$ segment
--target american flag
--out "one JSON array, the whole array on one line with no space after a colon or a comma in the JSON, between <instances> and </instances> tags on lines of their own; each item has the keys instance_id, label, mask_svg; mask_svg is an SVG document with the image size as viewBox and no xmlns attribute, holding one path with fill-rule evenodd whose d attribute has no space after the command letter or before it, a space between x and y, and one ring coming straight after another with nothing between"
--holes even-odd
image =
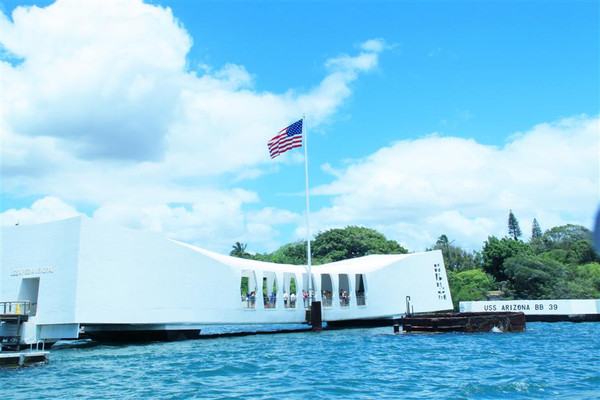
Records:
<instances>
[{"instance_id":1,"label":"american flag","mask_svg":"<svg viewBox=\"0 0 600 400\"><path fill-rule=\"evenodd\" d=\"M271 139L268 143L269 152L272 159L289 150L298 147L302 147L302 125L303 121L302 119L281 130L276 136Z\"/></svg>"}]
</instances>

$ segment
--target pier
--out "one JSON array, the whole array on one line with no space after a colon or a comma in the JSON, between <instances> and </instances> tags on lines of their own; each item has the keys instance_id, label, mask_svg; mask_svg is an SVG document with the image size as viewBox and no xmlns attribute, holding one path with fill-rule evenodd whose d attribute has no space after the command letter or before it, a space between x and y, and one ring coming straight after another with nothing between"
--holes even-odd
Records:
<instances>
[{"instance_id":1,"label":"pier","mask_svg":"<svg viewBox=\"0 0 600 400\"><path fill-rule=\"evenodd\" d=\"M7 301L5 302L0 302L0 351L5 350L19 350L21 334L22 323L28 321L31 310L31 304L27 301Z\"/></svg>"},{"instance_id":2,"label":"pier","mask_svg":"<svg viewBox=\"0 0 600 400\"><path fill-rule=\"evenodd\" d=\"M21 341L22 331L22 324L28 321L30 314L35 313L35 309L32 310L32 304L28 301L6 301L0 303L0 367L17 367L44 364L49 363L49 352L44 350L44 342L40 340L35 343L35 349L33 343L29 345L29 350L19 351L23 346Z\"/></svg>"},{"instance_id":3,"label":"pier","mask_svg":"<svg viewBox=\"0 0 600 400\"><path fill-rule=\"evenodd\" d=\"M22 351L20 352L0 352L0 367L16 367L29 366L43 364L47 364L49 361L49 351Z\"/></svg>"}]
</instances>

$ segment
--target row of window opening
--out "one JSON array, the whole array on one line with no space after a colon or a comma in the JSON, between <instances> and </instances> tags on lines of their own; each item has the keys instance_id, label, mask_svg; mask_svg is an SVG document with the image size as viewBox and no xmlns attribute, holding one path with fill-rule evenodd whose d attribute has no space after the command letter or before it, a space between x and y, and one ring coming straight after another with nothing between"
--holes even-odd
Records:
<instances>
[{"instance_id":1,"label":"row of window opening","mask_svg":"<svg viewBox=\"0 0 600 400\"><path fill-rule=\"evenodd\" d=\"M264 309L272 309L277 308L278 296L278 281L275 272L265 272L262 281L262 297L258 290L254 270L243 270L240 285L242 308L255 309L257 301L261 296ZM299 295L295 274L289 273L284 273L284 277L282 297L284 308L295 308L301 305L305 308L309 308L311 296L315 301L321 300L324 307L334 307L333 281L330 274L321 274L321 299L317 298L314 291L309 292L307 287ZM339 274L339 285L337 306L342 307L350 307L353 291L357 306L366 306L366 280L364 274L355 274L354 279L354 287L352 291L348 274ZM304 285L308 286L307 275L303 274ZM313 274L313 288L316 287Z\"/></svg>"}]
</instances>

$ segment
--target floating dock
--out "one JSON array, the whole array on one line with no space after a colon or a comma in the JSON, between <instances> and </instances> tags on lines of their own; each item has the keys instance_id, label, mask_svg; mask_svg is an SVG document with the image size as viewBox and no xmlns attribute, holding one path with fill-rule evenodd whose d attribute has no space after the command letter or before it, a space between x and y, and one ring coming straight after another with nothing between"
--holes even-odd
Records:
<instances>
[{"instance_id":1,"label":"floating dock","mask_svg":"<svg viewBox=\"0 0 600 400\"><path fill-rule=\"evenodd\" d=\"M525 330L526 326L525 315L521 312L514 312L492 313L485 312L475 313L465 312L467 313L444 313L407 316L398 320L405 332L463 332L467 333L486 332L520 332Z\"/></svg>"},{"instance_id":2,"label":"floating dock","mask_svg":"<svg viewBox=\"0 0 600 400\"><path fill-rule=\"evenodd\" d=\"M47 364L49 361L49 351L24 351L22 352L0 352L0 367L16 367L38 365L43 364Z\"/></svg>"}]
</instances>

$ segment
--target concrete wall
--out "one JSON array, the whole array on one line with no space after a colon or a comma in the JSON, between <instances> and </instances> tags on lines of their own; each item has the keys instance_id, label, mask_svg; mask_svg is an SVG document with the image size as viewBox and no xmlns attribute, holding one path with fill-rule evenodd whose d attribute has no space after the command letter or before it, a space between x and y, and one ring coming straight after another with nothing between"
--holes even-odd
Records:
<instances>
[{"instance_id":1,"label":"concrete wall","mask_svg":"<svg viewBox=\"0 0 600 400\"><path fill-rule=\"evenodd\" d=\"M406 313L406 295L411 297L410 303L415 313L448 310L453 308L442 256L440 251L403 255L375 255L332 264L331 269L337 269L339 274L348 272L352 278L357 272L365 275L367 284L366 301L366 307L349 308L339 307L335 301L333 308L323 310L324 320L338 320L350 318L370 318L375 313L382 316L394 316ZM436 281L436 271L438 275ZM443 293L438 294L438 290Z\"/></svg>"},{"instance_id":2,"label":"concrete wall","mask_svg":"<svg viewBox=\"0 0 600 400\"><path fill-rule=\"evenodd\" d=\"M25 300L18 298L23 279L39 278L37 317L38 323L69 323L75 321L75 312L74 308L76 293L77 272L79 252L79 238L81 223L79 218L30 226L25 225L3 228L1 248L1 259L0 272L2 279L0 290L0 301L6 301Z\"/></svg>"},{"instance_id":3,"label":"concrete wall","mask_svg":"<svg viewBox=\"0 0 600 400\"><path fill-rule=\"evenodd\" d=\"M110 323L222 323L296 322L303 313L286 313L275 318L273 310L243 310L240 295L241 272L243 268L255 269L258 282L262 282L263 272L282 267L263 263L253 262L244 267L236 258L230 265L217 257L210 256L210 252L195 251L192 247L179 244L160 235L99 224L86 219L83 224L79 265L77 300L77 319L81 324ZM280 291L282 286L282 276L279 280ZM262 306L262 297L256 302Z\"/></svg>"},{"instance_id":4,"label":"concrete wall","mask_svg":"<svg viewBox=\"0 0 600 400\"><path fill-rule=\"evenodd\" d=\"M257 262L217 254L165 238L161 235L101 224L84 216L48 224L3 228L0 301L17 300L22 279L40 278L37 324L230 324L303 322L305 317L301 292L307 278L305 267ZM371 256L313 267L318 301L321 293L321 274L328 274L332 277L333 307L323 309L324 321L395 316L405 313L406 296L410 296L415 313L451 309L452 303L440 251L416 254ZM258 292L255 310L242 307L240 288L242 271L254 271ZM295 276L298 290L297 308L284 308L283 299L284 277ZM277 308L265 309L262 304L262 277L267 277L269 284L277 279ZM339 274L348 274L351 294L350 307L339 307ZM366 307L357 306L355 292L355 274L364 274L367 287ZM443 287L446 299L437 293Z\"/></svg>"}]
</instances>

